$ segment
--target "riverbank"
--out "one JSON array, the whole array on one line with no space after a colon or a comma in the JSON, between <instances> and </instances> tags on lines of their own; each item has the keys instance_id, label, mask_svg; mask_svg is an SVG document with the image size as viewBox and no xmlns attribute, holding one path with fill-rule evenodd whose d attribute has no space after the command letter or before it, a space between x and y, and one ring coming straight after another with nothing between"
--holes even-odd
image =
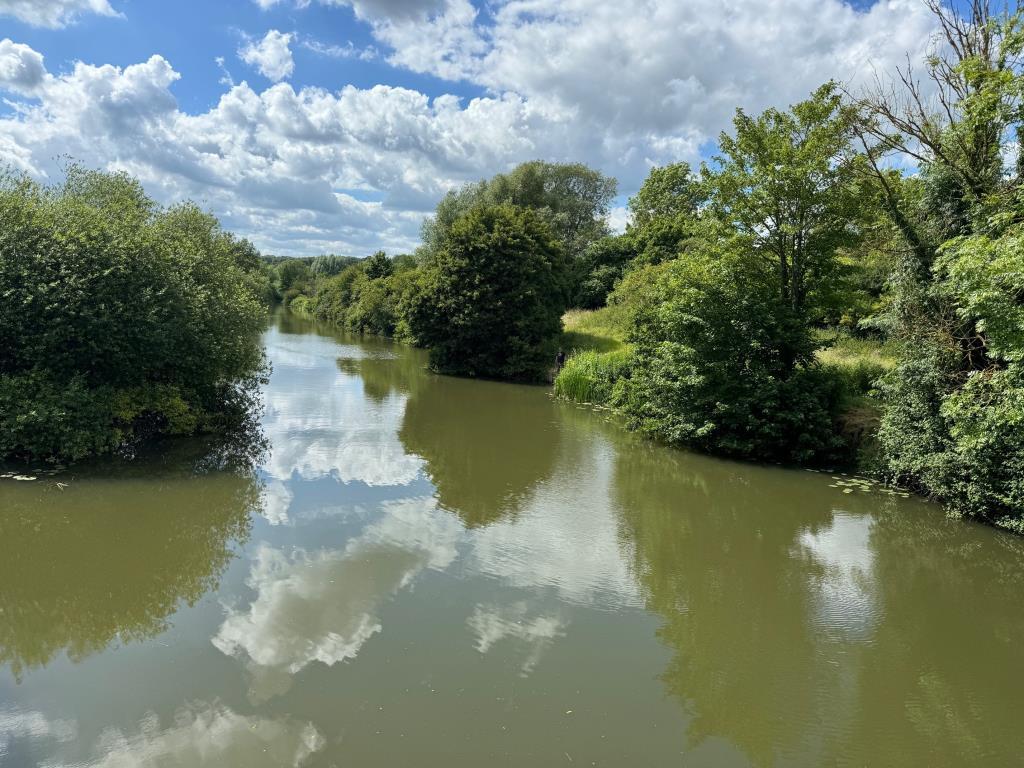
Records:
<instances>
[{"instance_id":1,"label":"riverbank","mask_svg":"<svg viewBox=\"0 0 1024 768\"><path fill-rule=\"evenodd\" d=\"M620 383L630 375L630 345L627 340L628 312L626 307L615 305L596 310L571 310L563 316L564 330L561 343L568 356L566 364L554 381L555 396L578 403L616 409L623 395ZM821 345L815 353L821 367L839 382L843 392L842 408L835 429L850 446L851 459L847 468L859 471L871 471L874 452L874 436L881 414L881 401L874 383L897 364L896 350L876 339L857 338L842 330L820 329L815 338Z\"/></svg>"}]
</instances>

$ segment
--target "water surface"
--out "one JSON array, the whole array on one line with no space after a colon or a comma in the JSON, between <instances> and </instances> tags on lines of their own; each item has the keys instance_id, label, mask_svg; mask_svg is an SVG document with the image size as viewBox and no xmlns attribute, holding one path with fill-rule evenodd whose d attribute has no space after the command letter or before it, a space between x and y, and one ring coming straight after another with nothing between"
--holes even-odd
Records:
<instances>
[{"instance_id":1,"label":"water surface","mask_svg":"<svg viewBox=\"0 0 1024 768\"><path fill-rule=\"evenodd\" d=\"M0 766L26 766L626 766L1013 765L1024 756L1024 589L1024 540L952 520L922 501L844 486L843 476L732 463L661 448L625 433L606 416L553 401L544 389L431 376L420 351L343 336L283 314L265 336L274 371L266 391L265 446L250 445L253 464L208 456L209 446L182 442L159 458L93 466L30 482L0 481Z\"/></svg>"}]
</instances>

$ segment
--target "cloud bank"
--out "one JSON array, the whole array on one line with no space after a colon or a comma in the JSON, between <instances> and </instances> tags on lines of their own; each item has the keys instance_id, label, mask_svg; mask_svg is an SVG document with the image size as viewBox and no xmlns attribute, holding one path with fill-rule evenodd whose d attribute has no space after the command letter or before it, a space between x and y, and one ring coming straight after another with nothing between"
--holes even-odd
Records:
<instances>
[{"instance_id":1,"label":"cloud bank","mask_svg":"<svg viewBox=\"0 0 1024 768\"><path fill-rule=\"evenodd\" d=\"M158 55L126 67L80 62L63 72L46 68L41 53L10 39L0 43L0 86L14 108L0 119L0 159L43 179L58 173L52 157L67 153L93 166L122 168L138 175L162 201L190 197L205 203L231 228L251 237L266 251L284 253L406 251L416 246L421 220L448 188L507 169L526 159L580 160L620 179L622 192L635 190L651 166L677 160L700 161L739 106L751 111L796 102L830 77L854 85L924 53L933 30L931 15L917 0L881 0L863 11L836 0L695 0L686 3L652 0L507 0L480 9L466 0L320 0L325 5L349 5L393 70L429 75L481 94L472 99L381 83L363 88L343 84L335 90L289 84L303 73L293 57L293 44L337 58L341 78L345 60L359 57L357 49L330 48L274 29L242 48L240 56L273 83L265 88L228 83L216 104L199 114L182 111L173 91L187 87L171 62ZM15 3L0 1L4 13L31 15L39 24L63 24L82 11L113 12L105 2Z\"/></svg>"}]
</instances>

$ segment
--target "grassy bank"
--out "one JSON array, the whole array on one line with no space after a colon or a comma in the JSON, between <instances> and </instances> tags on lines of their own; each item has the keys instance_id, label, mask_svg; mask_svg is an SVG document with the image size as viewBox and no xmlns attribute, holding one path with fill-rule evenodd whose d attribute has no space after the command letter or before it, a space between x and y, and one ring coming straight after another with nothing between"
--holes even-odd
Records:
<instances>
[{"instance_id":1,"label":"grassy bank","mask_svg":"<svg viewBox=\"0 0 1024 768\"><path fill-rule=\"evenodd\" d=\"M562 317L564 330L561 343L562 348L569 354L582 351L605 352L617 351L627 347L626 341L627 321L624 307L612 306L596 310L570 310Z\"/></svg>"}]
</instances>

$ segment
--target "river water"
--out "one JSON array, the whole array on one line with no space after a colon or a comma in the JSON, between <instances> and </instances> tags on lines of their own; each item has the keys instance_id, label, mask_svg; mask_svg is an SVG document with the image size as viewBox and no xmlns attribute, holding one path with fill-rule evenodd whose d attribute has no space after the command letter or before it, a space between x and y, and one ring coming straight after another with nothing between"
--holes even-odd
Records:
<instances>
[{"instance_id":1,"label":"river water","mask_svg":"<svg viewBox=\"0 0 1024 768\"><path fill-rule=\"evenodd\" d=\"M264 338L274 371L265 392L264 449L253 445L254 466L203 457L208 447L182 442L158 458L80 468L33 482L0 480L0 766L241 766L912 766L1019 765L1024 757L1024 540L945 518L939 508L835 475L727 462L658 447L625 432L605 415L552 400L546 389L432 376L420 351L341 335L280 314Z\"/></svg>"}]
</instances>

